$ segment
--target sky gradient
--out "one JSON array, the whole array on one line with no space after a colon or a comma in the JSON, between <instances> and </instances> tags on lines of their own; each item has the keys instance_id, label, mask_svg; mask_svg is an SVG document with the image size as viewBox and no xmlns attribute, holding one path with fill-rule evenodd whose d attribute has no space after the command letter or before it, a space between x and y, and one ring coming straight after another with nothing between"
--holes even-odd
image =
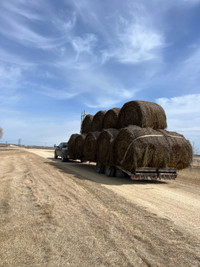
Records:
<instances>
[{"instance_id":1,"label":"sky gradient","mask_svg":"<svg viewBox=\"0 0 200 267\"><path fill-rule=\"evenodd\" d=\"M57 144L62 141L67 141L72 133L79 133L80 127L81 113L84 109L87 114L94 114L99 110L105 110L115 107L121 107L125 102L133 100L145 100L158 103L166 110L168 130L176 131L185 135L194 146L196 153L200 153L200 35L199 31L200 19L200 0L190 0L165 1L157 0L128 0L124 1L118 0L74 0L47 1L1 0L0 5L1 14L0 19L0 124L4 131L1 142L17 143L20 137L22 145L50 145Z\"/></svg>"}]
</instances>

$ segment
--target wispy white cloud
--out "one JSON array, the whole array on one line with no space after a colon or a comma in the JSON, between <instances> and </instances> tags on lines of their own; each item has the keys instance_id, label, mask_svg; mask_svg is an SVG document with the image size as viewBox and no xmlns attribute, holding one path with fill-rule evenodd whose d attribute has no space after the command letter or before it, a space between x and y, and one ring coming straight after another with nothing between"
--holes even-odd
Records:
<instances>
[{"instance_id":1,"label":"wispy white cloud","mask_svg":"<svg viewBox=\"0 0 200 267\"><path fill-rule=\"evenodd\" d=\"M27 46L45 49L51 49L63 44L63 37L57 38L51 38L45 37L38 33L32 30L28 25L24 25L11 18L7 19L9 18L4 17L4 23L6 20L7 27L2 26L4 25L0 26L0 33L11 39L20 43L23 45L27 45Z\"/></svg>"},{"instance_id":2,"label":"wispy white cloud","mask_svg":"<svg viewBox=\"0 0 200 267\"><path fill-rule=\"evenodd\" d=\"M85 53L92 54L94 46L95 46L97 39L95 35L93 34L87 34L83 37L78 36L71 39L71 42L73 47L77 54L77 59L81 53Z\"/></svg>"},{"instance_id":3,"label":"wispy white cloud","mask_svg":"<svg viewBox=\"0 0 200 267\"><path fill-rule=\"evenodd\" d=\"M67 15L57 16L57 15L51 5L46 1L42 2L43 10L41 7L41 3L36 3L28 5L24 2L18 1L11 5L10 3L3 1L2 5L4 8L1 13L0 24L0 33L6 37L25 46L32 48L37 48L45 50L50 50L58 48L62 48L68 41L68 37L69 33L74 27L76 23L76 15L74 11L71 15ZM46 31L40 31L47 23L50 30Z\"/></svg>"},{"instance_id":4,"label":"wispy white cloud","mask_svg":"<svg viewBox=\"0 0 200 267\"><path fill-rule=\"evenodd\" d=\"M189 95L186 95L177 97L167 98L160 98L157 100L167 111L170 116L174 116L179 115L183 116L183 120L185 119L185 115L187 115L189 114L193 116L193 118L197 118L196 117L200 119L200 94L193 94Z\"/></svg>"},{"instance_id":5,"label":"wispy white cloud","mask_svg":"<svg viewBox=\"0 0 200 267\"><path fill-rule=\"evenodd\" d=\"M62 90L57 88L55 89L44 86L40 86L40 93L49 97L59 100L65 100L73 98L79 94L76 92L69 92L66 90Z\"/></svg>"},{"instance_id":6,"label":"wispy white cloud","mask_svg":"<svg viewBox=\"0 0 200 267\"><path fill-rule=\"evenodd\" d=\"M135 89L129 90L124 89L120 89L118 88L117 92L114 93L116 94L108 93L100 92L100 94L98 95L93 96L93 98L84 102L87 107L98 109L97 108L105 109L103 108L110 108L115 106L119 106L119 103L123 101L126 101L127 99L134 98L135 94L140 90ZM110 89L109 87L108 90Z\"/></svg>"},{"instance_id":7,"label":"wispy white cloud","mask_svg":"<svg viewBox=\"0 0 200 267\"><path fill-rule=\"evenodd\" d=\"M199 76L200 70L200 63L199 65L200 59L200 49L198 46L198 48L193 51L193 53L191 50L191 52L187 59L184 60L181 65L182 65L181 68L180 68L176 70L177 76L177 78L182 79L187 79L187 82L191 84L191 83L199 81L200 83L200 74Z\"/></svg>"},{"instance_id":8,"label":"wispy white cloud","mask_svg":"<svg viewBox=\"0 0 200 267\"><path fill-rule=\"evenodd\" d=\"M27 68L32 67L36 65L33 61L25 59L22 55L17 55L17 54L13 52L5 51L5 50L0 48L0 54L1 62L3 62L9 65L11 65L17 67L17 66L21 68Z\"/></svg>"},{"instance_id":9,"label":"wispy white cloud","mask_svg":"<svg viewBox=\"0 0 200 267\"><path fill-rule=\"evenodd\" d=\"M118 77L113 77L112 75L108 76L105 72L100 69L99 68L96 72L91 69L90 70L80 75L79 78L81 82L80 85L86 85L85 87L83 86L82 89L87 88L87 96L85 99L83 96L83 100L86 106L93 108L103 108L103 107L107 108L116 105L121 102L131 98L139 91L139 89L133 88L125 88L123 84L116 78Z\"/></svg>"},{"instance_id":10,"label":"wispy white cloud","mask_svg":"<svg viewBox=\"0 0 200 267\"><path fill-rule=\"evenodd\" d=\"M10 12L14 15L22 16L23 17L30 20L43 21L44 19L44 17L40 16L40 15L30 11L30 2L28 7L27 4L28 3L21 1L16 1L14 4L8 1L2 1L1 5L2 5L3 8L9 12Z\"/></svg>"},{"instance_id":11,"label":"wispy white cloud","mask_svg":"<svg viewBox=\"0 0 200 267\"><path fill-rule=\"evenodd\" d=\"M147 25L143 24L133 23L130 25L126 25L129 23L124 23L125 28L116 35L117 39L115 47L108 50L103 51L103 60L104 62L109 59L114 58L120 62L123 63L133 64L138 63L145 61L154 59L159 57L159 49L163 48L164 42L163 37L158 32Z\"/></svg>"},{"instance_id":12,"label":"wispy white cloud","mask_svg":"<svg viewBox=\"0 0 200 267\"><path fill-rule=\"evenodd\" d=\"M0 101L1 107L7 107L11 106L17 102L20 98L20 94L17 92L22 82L22 72L20 68L16 67L9 67L1 65L0 66L0 90L1 92L0 97Z\"/></svg>"},{"instance_id":13,"label":"wispy white cloud","mask_svg":"<svg viewBox=\"0 0 200 267\"><path fill-rule=\"evenodd\" d=\"M187 94L189 91L192 95L193 94L200 91L200 64L199 66L200 58L199 39L197 43L197 44L197 48L196 45L193 47L188 47L187 52L187 54L184 54L176 63L172 64L170 68L166 65L165 70L164 68L164 73L160 73L159 76L155 76L156 82L162 86L164 88L167 84L170 90L174 89L179 95L182 94Z\"/></svg>"}]
</instances>

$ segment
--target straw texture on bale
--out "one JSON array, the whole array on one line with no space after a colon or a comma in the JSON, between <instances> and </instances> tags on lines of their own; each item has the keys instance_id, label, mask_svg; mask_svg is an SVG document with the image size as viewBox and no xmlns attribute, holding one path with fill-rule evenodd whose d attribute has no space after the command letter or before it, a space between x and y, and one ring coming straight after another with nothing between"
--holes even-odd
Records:
<instances>
[{"instance_id":1,"label":"straw texture on bale","mask_svg":"<svg viewBox=\"0 0 200 267\"><path fill-rule=\"evenodd\" d=\"M78 135L79 137L79 134L72 134L68 142L68 149L69 157L72 159L76 159L75 146L75 140Z\"/></svg>"},{"instance_id":2,"label":"straw texture on bale","mask_svg":"<svg viewBox=\"0 0 200 267\"><path fill-rule=\"evenodd\" d=\"M192 161L193 157L193 150L191 145L189 141L182 135L175 132L168 131L164 130L157 130L161 133L162 133L167 142L170 149L170 155L168 165L170 167L174 167L178 169L181 169L189 167Z\"/></svg>"},{"instance_id":3,"label":"straw texture on bale","mask_svg":"<svg viewBox=\"0 0 200 267\"><path fill-rule=\"evenodd\" d=\"M145 128L149 127L155 129L165 129L167 126L166 117L165 112L161 106L157 104L152 102L142 101L131 101L124 104L120 111L118 121L118 128L123 128L130 125L136 125Z\"/></svg>"},{"instance_id":4,"label":"straw texture on bale","mask_svg":"<svg viewBox=\"0 0 200 267\"><path fill-rule=\"evenodd\" d=\"M97 112L93 118L91 125L91 131L102 131L103 125L103 119L106 112L107 111L101 111Z\"/></svg>"},{"instance_id":5,"label":"straw texture on bale","mask_svg":"<svg viewBox=\"0 0 200 267\"><path fill-rule=\"evenodd\" d=\"M103 119L103 129L113 128L117 128L118 121L118 117L120 110L120 108L115 108L108 110L105 114L105 115Z\"/></svg>"},{"instance_id":6,"label":"straw texture on bale","mask_svg":"<svg viewBox=\"0 0 200 267\"><path fill-rule=\"evenodd\" d=\"M169 160L170 153L168 144L166 140L161 133L151 128L143 128L136 126L131 125L131 126L121 129L116 139L115 144L116 159L117 165L119 165L123 168L130 171L136 168L143 167L148 167L163 168L167 167Z\"/></svg>"},{"instance_id":7,"label":"straw texture on bale","mask_svg":"<svg viewBox=\"0 0 200 267\"><path fill-rule=\"evenodd\" d=\"M100 132L95 131L97 132L91 132L86 135L83 147L83 156L84 160L89 161L97 162L96 161L96 157L97 141L98 136L99 138Z\"/></svg>"},{"instance_id":8,"label":"straw texture on bale","mask_svg":"<svg viewBox=\"0 0 200 267\"><path fill-rule=\"evenodd\" d=\"M80 134L75 138L74 144L74 148L75 154L76 159L78 159L82 160L83 158L83 147L86 135Z\"/></svg>"},{"instance_id":9,"label":"straw texture on bale","mask_svg":"<svg viewBox=\"0 0 200 267\"><path fill-rule=\"evenodd\" d=\"M84 119L81 126L81 132L82 134L86 134L91 131L91 124L93 119L93 115L88 114Z\"/></svg>"},{"instance_id":10,"label":"straw texture on bale","mask_svg":"<svg viewBox=\"0 0 200 267\"><path fill-rule=\"evenodd\" d=\"M119 133L119 130L111 128L110 129L106 129L101 132L97 140L97 162L98 162L106 166L114 166L115 164L115 159L114 142L118 133Z\"/></svg>"}]
</instances>

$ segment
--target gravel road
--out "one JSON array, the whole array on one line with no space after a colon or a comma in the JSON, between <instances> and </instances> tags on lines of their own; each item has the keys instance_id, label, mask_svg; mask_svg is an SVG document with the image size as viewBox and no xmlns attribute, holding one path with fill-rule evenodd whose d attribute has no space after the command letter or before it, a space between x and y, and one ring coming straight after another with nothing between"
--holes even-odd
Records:
<instances>
[{"instance_id":1,"label":"gravel road","mask_svg":"<svg viewBox=\"0 0 200 267\"><path fill-rule=\"evenodd\" d=\"M134 182L127 179L109 178L103 175L96 174L94 164L82 164L78 162L70 162L64 163L59 160L53 160L53 150L31 149L20 149L13 147L12 149L0 148L0 256L0 266L53 266L150 266L200 266L200 170L197 166L180 172L176 181L158 182Z\"/></svg>"}]
</instances>

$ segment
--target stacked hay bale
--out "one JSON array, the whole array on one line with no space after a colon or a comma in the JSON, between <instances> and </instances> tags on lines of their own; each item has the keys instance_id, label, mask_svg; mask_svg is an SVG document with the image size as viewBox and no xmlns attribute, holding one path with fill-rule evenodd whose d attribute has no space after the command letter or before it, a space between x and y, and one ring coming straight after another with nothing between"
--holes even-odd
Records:
<instances>
[{"instance_id":1,"label":"stacked hay bale","mask_svg":"<svg viewBox=\"0 0 200 267\"><path fill-rule=\"evenodd\" d=\"M185 139L183 135L173 132L166 131L167 124L165 112L162 107L155 103L144 101L132 101L124 104L122 108L116 108L105 111L99 111L93 116L88 114L83 121L81 129L82 135L75 135L72 139L75 141L69 141L76 147L72 149L72 144L70 154L75 158L83 159L87 161L94 161L106 166L113 166L120 165L123 169L131 171L136 168L145 167L163 168L170 167L174 167L180 169L188 167L192 160L193 153L191 144Z\"/></svg>"},{"instance_id":2,"label":"stacked hay bale","mask_svg":"<svg viewBox=\"0 0 200 267\"><path fill-rule=\"evenodd\" d=\"M74 141L74 151L76 159L80 159L82 161L84 157L83 154L83 148L86 135L82 134L78 134L80 135L77 135Z\"/></svg>"},{"instance_id":3,"label":"stacked hay bale","mask_svg":"<svg viewBox=\"0 0 200 267\"><path fill-rule=\"evenodd\" d=\"M139 167L152 167L165 168L169 159L169 149L167 144L162 134L151 128L143 128L133 125L128 126L128 127L121 129L116 139L115 152L116 152L117 164L118 165L127 170L132 170Z\"/></svg>"},{"instance_id":4,"label":"stacked hay bale","mask_svg":"<svg viewBox=\"0 0 200 267\"><path fill-rule=\"evenodd\" d=\"M75 140L77 136L78 138L79 134L72 134L68 142L68 151L71 159L78 159L76 158L75 145Z\"/></svg>"},{"instance_id":5,"label":"stacked hay bale","mask_svg":"<svg viewBox=\"0 0 200 267\"><path fill-rule=\"evenodd\" d=\"M91 124L94 116L90 114L88 114L84 119L81 126L81 134L86 134L90 132L91 130Z\"/></svg>"},{"instance_id":6,"label":"stacked hay bale","mask_svg":"<svg viewBox=\"0 0 200 267\"><path fill-rule=\"evenodd\" d=\"M115 140L119 132L119 130L111 128L109 129L104 129L100 134L97 140L97 162L101 163L102 165L109 166L114 166L116 161L114 144L115 146Z\"/></svg>"},{"instance_id":7,"label":"stacked hay bale","mask_svg":"<svg viewBox=\"0 0 200 267\"><path fill-rule=\"evenodd\" d=\"M165 130L157 130L161 133L162 133L170 149L169 159L168 166L170 167L174 167L178 169L183 169L189 167L192 162L193 156L193 150L191 145L189 141L182 135L178 133Z\"/></svg>"},{"instance_id":8,"label":"stacked hay bale","mask_svg":"<svg viewBox=\"0 0 200 267\"><path fill-rule=\"evenodd\" d=\"M146 101L131 101L124 104L120 111L118 121L118 128L123 128L130 125L135 125L139 126L143 128L149 127L155 129L165 129L167 126L166 117L165 112L161 106L155 103Z\"/></svg>"},{"instance_id":9,"label":"stacked hay bale","mask_svg":"<svg viewBox=\"0 0 200 267\"><path fill-rule=\"evenodd\" d=\"M143 128L136 126L129 125L131 126L121 129L116 139L115 152L116 152L117 164L128 170L132 170L136 168L145 167L163 168L170 167L174 167L178 169L182 169L187 167L190 165L192 158L192 148L188 140L187 140L181 135L177 133L164 130L155 130L151 128Z\"/></svg>"},{"instance_id":10,"label":"stacked hay bale","mask_svg":"<svg viewBox=\"0 0 200 267\"><path fill-rule=\"evenodd\" d=\"M120 111L120 108L115 108L108 110L105 114L103 120L103 129L113 128L117 128L118 124L118 119Z\"/></svg>"},{"instance_id":11,"label":"stacked hay bale","mask_svg":"<svg viewBox=\"0 0 200 267\"><path fill-rule=\"evenodd\" d=\"M103 120L104 116L106 113L105 109L104 111L100 111L96 113L92 120L91 125L91 130L92 132L99 131L99 132L102 131L103 127Z\"/></svg>"},{"instance_id":12,"label":"stacked hay bale","mask_svg":"<svg viewBox=\"0 0 200 267\"><path fill-rule=\"evenodd\" d=\"M83 159L87 161L91 161L96 162L97 154L96 152L97 148L97 138L99 137L100 133L101 132L97 131L95 132L91 132L86 135L83 147Z\"/></svg>"}]
</instances>

